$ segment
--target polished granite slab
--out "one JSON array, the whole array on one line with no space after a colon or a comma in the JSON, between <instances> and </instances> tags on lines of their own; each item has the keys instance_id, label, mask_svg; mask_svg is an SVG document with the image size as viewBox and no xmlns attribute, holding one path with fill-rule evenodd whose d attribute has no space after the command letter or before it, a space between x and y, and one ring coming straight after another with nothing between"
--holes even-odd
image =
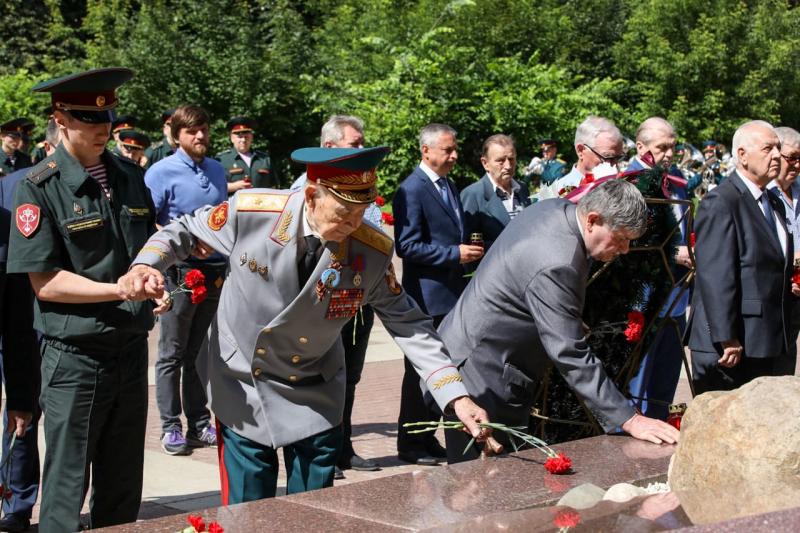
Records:
<instances>
[{"instance_id":1,"label":"polished granite slab","mask_svg":"<svg viewBox=\"0 0 800 533\"><path fill-rule=\"evenodd\" d=\"M434 528L471 520L477 517L555 503L568 489L589 482L604 488L620 482L628 482L646 485L648 480L663 478L675 446L650 444L621 436L601 436L561 444L554 448L567 454L573 460L573 473L568 475L550 475L543 467L544 455L536 450L527 450L516 454L405 474L320 491L287 496L286 500L318 509L341 513L357 518L415 530Z\"/></svg>"},{"instance_id":2,"label":"polished granite slab","mask_svg":"<svg viewBox=\"0 0 800 533\"><path fill-rule=\"evenodd\" d=\"M571 531L656 531L688 528L692 531L800 531L800 508L695 528L672 493L643 496L624 503L603 502L589 509L579 511L554 505L565 492L583 483L591 483L604 488L623 482L644 486L653 481L664 481L674 446L650 444L623 436L601 436L557 445L556 449L567 454L573 460L573 472L568 475L551 475L543 469L544 455L534 449L506 456L435 468L301 494L193 512L202 516L207 524L215 519L230 533L242 531L347 531L351 533L382 531L488 532L493 531L555 531L568 526ZM131 531L176 532L187 526L186 514L118 526L106 530L121 532Z\"/></svg>"}]
</instances>

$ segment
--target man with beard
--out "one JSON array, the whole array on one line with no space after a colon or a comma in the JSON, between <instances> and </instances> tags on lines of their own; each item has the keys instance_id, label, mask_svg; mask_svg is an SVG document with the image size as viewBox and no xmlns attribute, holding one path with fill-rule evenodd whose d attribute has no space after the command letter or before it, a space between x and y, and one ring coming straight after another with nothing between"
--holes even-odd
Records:
<instances>
[{"instance_id":1,"label":"man with beard","mask_svg":"<svg viewBox=\"0 0 800 533\"><path fill-rule=\"evenodd\" d=\"M181 292L172 297L172 309L162 316L158 358L155 366L157 403L162 423L162 450L169 455L187 455L191 447L216 446L216 434L214 426L210 425L210 413L206 407L206 397L195 368L195 361L217 307L226 267L226 258L199 242L192 256L168 269L166 278L169 290L173 290L182 284L187 272L196 268L204 274L208 293L206 300L194 305L189 294ZM219 204L227 199L227 186L224 169L219 162L206 156L209 143L209 116L204 109L196 105L185 105L176 109L171 119L171 136L179 142L177 152L153 165L145 174L145 182L151 192L156 211L156 223L160 227L203 206ZM187 433L183 434L180 416L182 409L187 419Z\"/></svg>"},{"instance_id":2,"label":"man with beard","mask_svg":"<svg viewBox=\"0 0 800 533\"><path fill-rule=\"evenodd\" d=\"M239 116L229 120L226 127L230 133L230 140L233 147L220 153L215 157L225 169L228 183L228 193L232 194L243 188L278 188L278 181L272 170L270 156L266 152L252 149L256 122L249 118Z\"/></svg>"}]
</instances>

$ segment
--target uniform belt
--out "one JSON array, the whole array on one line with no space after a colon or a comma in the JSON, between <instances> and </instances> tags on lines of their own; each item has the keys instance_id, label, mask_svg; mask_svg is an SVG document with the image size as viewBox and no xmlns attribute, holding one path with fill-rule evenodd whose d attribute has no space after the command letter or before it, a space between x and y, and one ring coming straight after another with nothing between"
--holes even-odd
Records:
<instances>
[{"instance_id":1,"label":"uniform belt","mask_svg":"<svg viewBox=\"0 0 800 533\"><path fill-rule=\"evenodd\" d=\"M325 381L322 375L317 375L303 378L293 381L277 376L270 374L264 374L268 380L274 381L288 386L297 387L309 386L322 384Z\"/></svg>"}]
</instances>

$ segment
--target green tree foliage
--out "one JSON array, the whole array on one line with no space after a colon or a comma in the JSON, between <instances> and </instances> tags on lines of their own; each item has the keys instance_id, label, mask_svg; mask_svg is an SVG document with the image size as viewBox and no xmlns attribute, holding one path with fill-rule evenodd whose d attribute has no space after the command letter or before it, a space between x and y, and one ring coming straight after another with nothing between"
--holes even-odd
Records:
<instances>
[{"instance_id":1,"label":"green tree foliage","mask_svg":"<svg viewBox=\"0 0 800 533\"><path fill-rule=\"evenodd\" d=\"M30 114L47 103L45 96L32 97L18 84L88 68L117 65L132 67L137 76L121 90L122 111L140 116L143 128L160 138L159 113L184 102L198 102L212 113L213 152L229 147L224 122L233 115L246 114L258 120L257 145L268 147L277 161L286 162L292 149L316 143L320 125L333 112L360 114L366 121L368 143L389 144L394 150L381 172L382 192L390 197L397 182L418 160L417 132L427 121L444 121L459 130L462 151L455 176L461 186L480 175L479 154L482 139L495 132L511 133L517 138L519 161L528 161L540 136L552 136L561 141L561 154L573 159L571 142L576 124L591 112L615 119L629 136L646 116L662 115L674 122L681 138L697 142L709 136L728 143L736 126L747 119L762 118L790 126L800 123L800 102L794 96L800 51L799 10L787 0L369 0L84 0L6 0L0 32L0 48L6 61L0 67L4 118Z\"/></svg>"}]
</instances>

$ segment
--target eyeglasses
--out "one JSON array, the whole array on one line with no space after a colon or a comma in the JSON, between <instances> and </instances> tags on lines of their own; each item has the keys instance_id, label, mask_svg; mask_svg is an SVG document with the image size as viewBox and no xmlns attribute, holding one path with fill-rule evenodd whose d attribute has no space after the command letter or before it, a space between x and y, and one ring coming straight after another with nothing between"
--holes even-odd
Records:
<instances>
[{"instance_id":1,"label":"eyeglasses","mask_svg":"<svg viewBox=\"0 0 800 533\"><path fill-rule=\"evenodd\" d=\"M784 154L781 154L781 157L790 165L791 165L795 166L800 165L800 156L796 156L790 157Z\"/></svg>"},{"instance_id":2,"label":"eyeglasses","mask_svg":"<svg viewBox=\"0 0 800 533\"><path fill-rule=\"evenodd\" d=\"M625 158L624 154L613 156L605 156L599 153L593 148L587 144L583 145L594 153L602 162L606 162L611 164L616 165Z\"/></svg>"}]
</instances>

